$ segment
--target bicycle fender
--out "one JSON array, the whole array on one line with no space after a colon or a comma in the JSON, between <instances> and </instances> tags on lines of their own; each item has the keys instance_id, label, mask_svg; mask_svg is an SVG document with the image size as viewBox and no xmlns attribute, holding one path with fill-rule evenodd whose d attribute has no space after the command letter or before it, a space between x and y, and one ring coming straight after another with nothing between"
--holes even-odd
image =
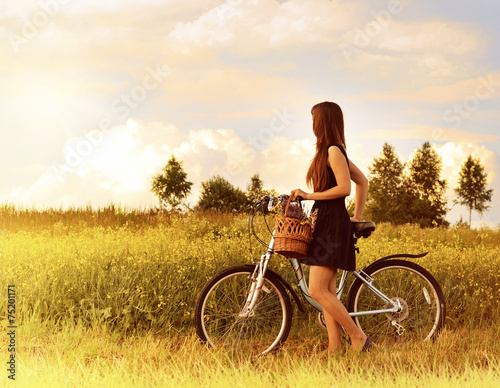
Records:
<instances>
[{"instance_id":1,"label":"bicycle fender","mask_svg":"<svg viewBox=\"0 0 500 388\"><path fill-rule=\"evenodd\" d=\"M306 312L304 308L303 304L299 297L297 293L287 281L281 276L275 272L269 269L267 269L266 273L266 277L269 275L270 278L273 277L277 279L290 293L295 301L300 312L304 313ZM253 269L255 269L255 265L246 265L249 267Z\"/></svg>"},{"instance_id":2,"label":"bicycle fender","mask_svg":"<svg viewBox=\"0 0 500 388\"><path fill-rule=\"evenodd\" d=\"M397 258L420 258L425 256L430 252L423 252L425 253L417 254L418 255L402 253L404 254L396 254L383 257L379 259L367 266L367 267L363 268L363 271L366 271L370 269L379 263L383 261L385 261Z\"/></svg>"}]
</instances>

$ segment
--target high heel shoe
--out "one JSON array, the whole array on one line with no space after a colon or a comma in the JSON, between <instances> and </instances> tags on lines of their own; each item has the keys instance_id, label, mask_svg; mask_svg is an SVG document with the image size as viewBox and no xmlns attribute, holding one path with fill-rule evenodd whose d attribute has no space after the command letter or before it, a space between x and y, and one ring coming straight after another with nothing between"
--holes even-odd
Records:
<instances>
[{"instance_id":1,"label":"high heel shoe","mask_svg":"<svg viewBox=\"0 0 500 388\"><path fill-rule=\"evenodd\" d=\"M367 338L364 345L363 344L362 352L367 352L373 345L373 344L370 338L367 337Z\"/></svg>"}]
</instances>

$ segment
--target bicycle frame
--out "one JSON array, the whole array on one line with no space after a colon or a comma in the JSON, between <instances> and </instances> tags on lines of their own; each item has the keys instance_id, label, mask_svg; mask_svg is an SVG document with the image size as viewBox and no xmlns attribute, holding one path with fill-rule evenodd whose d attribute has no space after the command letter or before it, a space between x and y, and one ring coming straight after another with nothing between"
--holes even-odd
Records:
<instances>
[{"instance_id":1,"label":"bicycle frame","mask_svg":"<svg viewBox=\"0 0 500 388\"><path fill-rule=\"evenodd\" d=\"M378 314L393 313L401 310L401 306L399 300L393 301L380 291L372 284L373 280L361 270L343 271L339 283L336 293L339 300L341 299L347 282L347 278L350 272L365 284L370 291L383 301L386 306L393 306L385 309L356 312L349 312L350 317ZM247 318L251 315L263 286L265 274L270 260L274 252L274 237L271 237L267 252L261 256L260 262L256 266L252 278L252 284L245 304L239 316L241 318ZM323 312L321 305L310 296L305 276L301 265L298 259L292 258L288 258L293 269L297 280L297 284L307 302L320 312Z\"/></svg>"},{"instance_id":2,"label":"bicycle frame","mask_svg":"<svg viewBox=\"0 0 500 388\"><path fill-rule=\"evenodd\" d=\"M347 281L347 276L351 273L363 282L368 288L372 292L387 305L392 307L387 309L363 311L361 312L349 312L350 317L366 315L390 313L399 311L401 307L399 300L393 301L375 287L372 283L373 279L369 278L368 280L360 274L363 272L360 269L355 271L343 271L336 292L338 299L341 300ZM298 285L305 299L316 309L321 312L323 311L321 305L310 296L304 273L301 265L298 259L288 258L293 268L298 281Z\"/></svg>"},{"instance_id":3,"label":"bicycle frame","mask_svg":"<svg viewBox=\"0 0 500 388\"><path fill-rule=\"evenodd\" d=\"M267 252L261 256L260 263L256 267L252 276L252 284L245 304L240 314L239 313L239 318L248 318L251 314L258 299L260 293L262 289L264 282L265 275L268 265L270 259L274 252L274 237L272 236Z\"/></svg>"}]
</instances>

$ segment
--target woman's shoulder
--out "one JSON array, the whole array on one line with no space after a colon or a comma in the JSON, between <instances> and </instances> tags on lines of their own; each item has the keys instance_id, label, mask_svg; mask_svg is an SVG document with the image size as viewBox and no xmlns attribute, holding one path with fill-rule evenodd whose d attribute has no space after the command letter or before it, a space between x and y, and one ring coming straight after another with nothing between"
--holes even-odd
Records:
<instances>
[{"instance_id":1,"label":"woman's shoulder","mask_svg":"<svg viewBox=\"0 0 500 388\"><path fill-rule=\"evenodd\" d=\"M345 145L344 147L342 144L336 143L332 143L328 148L328 153L335 152L336 149L338 149L340 150L342 154L346 155Z\"/></svg>"},{"instance_id":2,"label":"woman's shoulder","mask_svg":"<svg viewBox=\"0 0 500 388\"><path fill-rule=\"evenodd\" d=\"M335 157L333 158L340 158L344 157L348 164L349 164L348 158L347 154L343 145L336 143L333 144L328 147L328 157L333 156Z\"/></svg>"}]
</instances>

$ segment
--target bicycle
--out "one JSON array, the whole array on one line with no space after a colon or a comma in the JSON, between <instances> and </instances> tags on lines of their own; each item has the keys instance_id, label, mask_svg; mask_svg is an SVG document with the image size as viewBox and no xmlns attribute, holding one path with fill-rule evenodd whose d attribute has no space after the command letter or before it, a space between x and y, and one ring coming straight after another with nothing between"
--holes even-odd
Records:
<instances>
[{"instance_id":1,"label":"bicycle","mask_svg":"<svg viewBox=\"0 0 500 388\"><path fill-rule=\"evenodd\" d=\"M267 250L258 263L227 268L214 276L205 284L198 297L195 309L196 334L202 342L219 349L244 349L256 356L277 350L285 343L290 332L293 311L289 293L301 312L305 312L302 301L292 286L281 276L267 267L274 252L274 239L272 235L268 244L258 237L254 228L255 213L261 210L265 217L272 210L275 200L282 201L283 195L277 198L266 196L255 204L249 216L249 229L262 244L267 244ZM384 257L361 269L350 272L342 271L336 292L338 298L342 300L348 277L355 276L343 302L358 327L377 345L390 344L407 341L419 341L426 342L435 338L443 327L446 307L443 293L438 283L430 273L419 265L406 259L425 257L426 253L419 254L397 254ZM304 299L318 311L318 319L324 325L321 306L309 296L306 278L299 259L288 258L296 277L298 287ZM358 238L368 238L376 228L372 221L352 223L356 251L359 255Z\"/></svg>"}]
</instances>

